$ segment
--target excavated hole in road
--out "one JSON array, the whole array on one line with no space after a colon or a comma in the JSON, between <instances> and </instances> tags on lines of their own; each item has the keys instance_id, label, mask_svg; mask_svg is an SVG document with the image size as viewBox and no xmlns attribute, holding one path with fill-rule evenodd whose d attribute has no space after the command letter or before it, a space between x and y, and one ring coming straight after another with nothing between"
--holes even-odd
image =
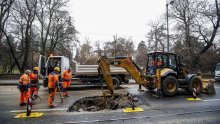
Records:
<instances>
[{"instance_id":1,"label":"excavated hole in road","mask_svg":"<svg viewBox=\"0 0 220 124\"><path fill-rule=\"evenodd\" d=\"M127 107L132 107L131 102L131 98L133 98L134 104L135 107L139 105L140 105L139 101L136 96L134 96L128 93L127 95L121 94L116 94L113 96L105 96L107 97L101 96L85 97L81 99L80 99L73 103L73 105L69 107L68 112L76 112L91 111L91 112L103 110L114 110L121 109Z\"/></svg>"}]
</instances>

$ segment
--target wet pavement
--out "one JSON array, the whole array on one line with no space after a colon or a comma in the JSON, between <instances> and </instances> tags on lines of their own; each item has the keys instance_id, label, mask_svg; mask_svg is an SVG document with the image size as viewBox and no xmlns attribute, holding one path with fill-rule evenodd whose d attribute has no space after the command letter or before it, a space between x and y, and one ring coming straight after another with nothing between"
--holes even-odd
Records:
<instances>
[{"instance_id":1,"label":"wet pavement","mask_svg":"<svg viewBox=\"0 0 220 124\"><path fill-rule=\"evenodd\" d=\"M19 107L19 92L16 86L0 86L0 115L1 123L19 123L26 124L33 123L31 124L48 123L94 123L107 124L111 123L124 124L135 124L158 123L201 123L220 123L220 83L215 84L216 91L216 95L205 94L201 93L198 97L202 99L201 101L189 101L185 99L193 96L183 90L179 89L178 94L174 97L165 97L157 98L153 96L155 92L149 91L143 88L145 90L139 93L137 84L131 83L133 84L123 85L119 90L115 90L115 93L122 94L127 94L127 92L136 95L139 100L140 104L138 107L144 108L144 112L128 113L124 113L122 109L112 110L107 110L107 109L94 112L89 112L85 111L81 112L67 112L67 109L76 101L85 97L102 96L102 91L100 87L93 87L89 86L85 87L73 86L71 91L69 93L69 97L64 99L64 103L61 103L59 97L59 93L56 94L55 102L58 106L57 108L53 109L48 108L47 104L48 92L47 88L40 87L39 96L41 97L41 101L35 104L32 111L43 112L45 116L38 118L12 119L16 114L26 110L26 107Z\"/></svg>"}]
</instances>

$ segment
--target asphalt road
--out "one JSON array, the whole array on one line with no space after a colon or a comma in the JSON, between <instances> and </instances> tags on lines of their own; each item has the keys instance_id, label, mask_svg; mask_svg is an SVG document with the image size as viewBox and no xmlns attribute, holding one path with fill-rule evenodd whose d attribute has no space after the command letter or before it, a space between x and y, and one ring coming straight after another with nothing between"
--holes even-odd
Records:
<instances>
[{"instance_id":1,"label":"asphalt road","mask_svg":"<svg viewBox=\"0 0 220 124\"><path fill-rule=\"evenodd\" d=\"M185 99L193 96L180 89L178 93L175 97L165 97L157 98L151 95L155 93L144 89L144 92L137 91L138 87L136 84L122 85L122 88L114 92L125 94L129 92L137 96L141 103L140 107L144 109L144 112L128 113L124 113L121 109L112 111L110 110L104 110L96 112L66 112L67 108L73 104L77 100L84 97L93 96L98 96L102 95L102 90L98 87L81 87L81 88L73 86L72 91L70 91L70 97L66 98L63 103L60 103L59 94L56 95L55 101L59 106L55 109L49 109L47 105L48 91L46 88L41 87L39 93L41 100L40 102L33 105L33 111L42 112L44 113L43 117L37 118L30 118L14 119L13 117L22 112L26 110L26 107L19 107L19 92L16 88L16 86L0 86L0 119L2 124L13 124L17 123L21 124L36 124L43 123L41 124L52 123L82 123L115 124L139 124L154 123L158 124L163 123L167 124L174 123L182 123L187 124L196 123L200 124L215 123L220 123L220 83L215 84L216 91L216 95L204 94L200 94L199 97L203 100L197 101L189 101Z\"/></svg>"}]
</instances>

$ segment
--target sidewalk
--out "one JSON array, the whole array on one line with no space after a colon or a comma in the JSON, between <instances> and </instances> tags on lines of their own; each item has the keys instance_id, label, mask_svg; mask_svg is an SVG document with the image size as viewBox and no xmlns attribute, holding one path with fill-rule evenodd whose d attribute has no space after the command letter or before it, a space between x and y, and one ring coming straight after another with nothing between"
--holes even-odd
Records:
<instances>
[{"instance_id":1,"label":"sidewalk","mask_svg":"<svg viewBox=\"0 0 220 124\"><path fill-rule=\"evenodd\" d=\"M18 84L18 80L0 80L0 85L17 85ZM40 80L39 84L40 82L41 86L43 84L43 80Z\"/></svg>"}]
</instances>

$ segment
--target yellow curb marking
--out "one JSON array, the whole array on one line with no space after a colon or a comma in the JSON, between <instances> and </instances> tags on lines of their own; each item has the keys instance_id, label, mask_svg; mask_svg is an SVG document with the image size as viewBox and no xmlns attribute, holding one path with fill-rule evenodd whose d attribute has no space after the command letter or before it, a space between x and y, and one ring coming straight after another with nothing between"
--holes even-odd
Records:
<instances>
[{"instance_id":1,"label":"yellow curb marking","mask_svg":"<svg viewBox=\"0 0 220 124\"><path fill-rule=\"evenodd\" d=\"M17 118L15 119L20 118L35 118L43 116L43 113L40 113L36 112L34 113L30 113L30 116L26 116L26 113L21 113L15 116L14 118Z\"/></svg>"},{"instance_id":2,"label":"yellow curb marking","mask_svg":"<svg viewBox=\"0 0 220 124\"><path fill-rule=\"evenodd\" d=\"M200 98L195 98L197 99L193 98L187 98L188 101L199 101L203 99Z\"/></svg>"},{"instance_id":3,"label":"yellow curb marking","mask_svg":"<svg viewBox=\"0 0 220 124\"><path fill-rule=\"evenodd\" d=\"M122 110L124 111L122 112L142 112L145 111L141 108L135 108L134 110L131 108L126 108Z\"/></svg>"}]
</instances>

